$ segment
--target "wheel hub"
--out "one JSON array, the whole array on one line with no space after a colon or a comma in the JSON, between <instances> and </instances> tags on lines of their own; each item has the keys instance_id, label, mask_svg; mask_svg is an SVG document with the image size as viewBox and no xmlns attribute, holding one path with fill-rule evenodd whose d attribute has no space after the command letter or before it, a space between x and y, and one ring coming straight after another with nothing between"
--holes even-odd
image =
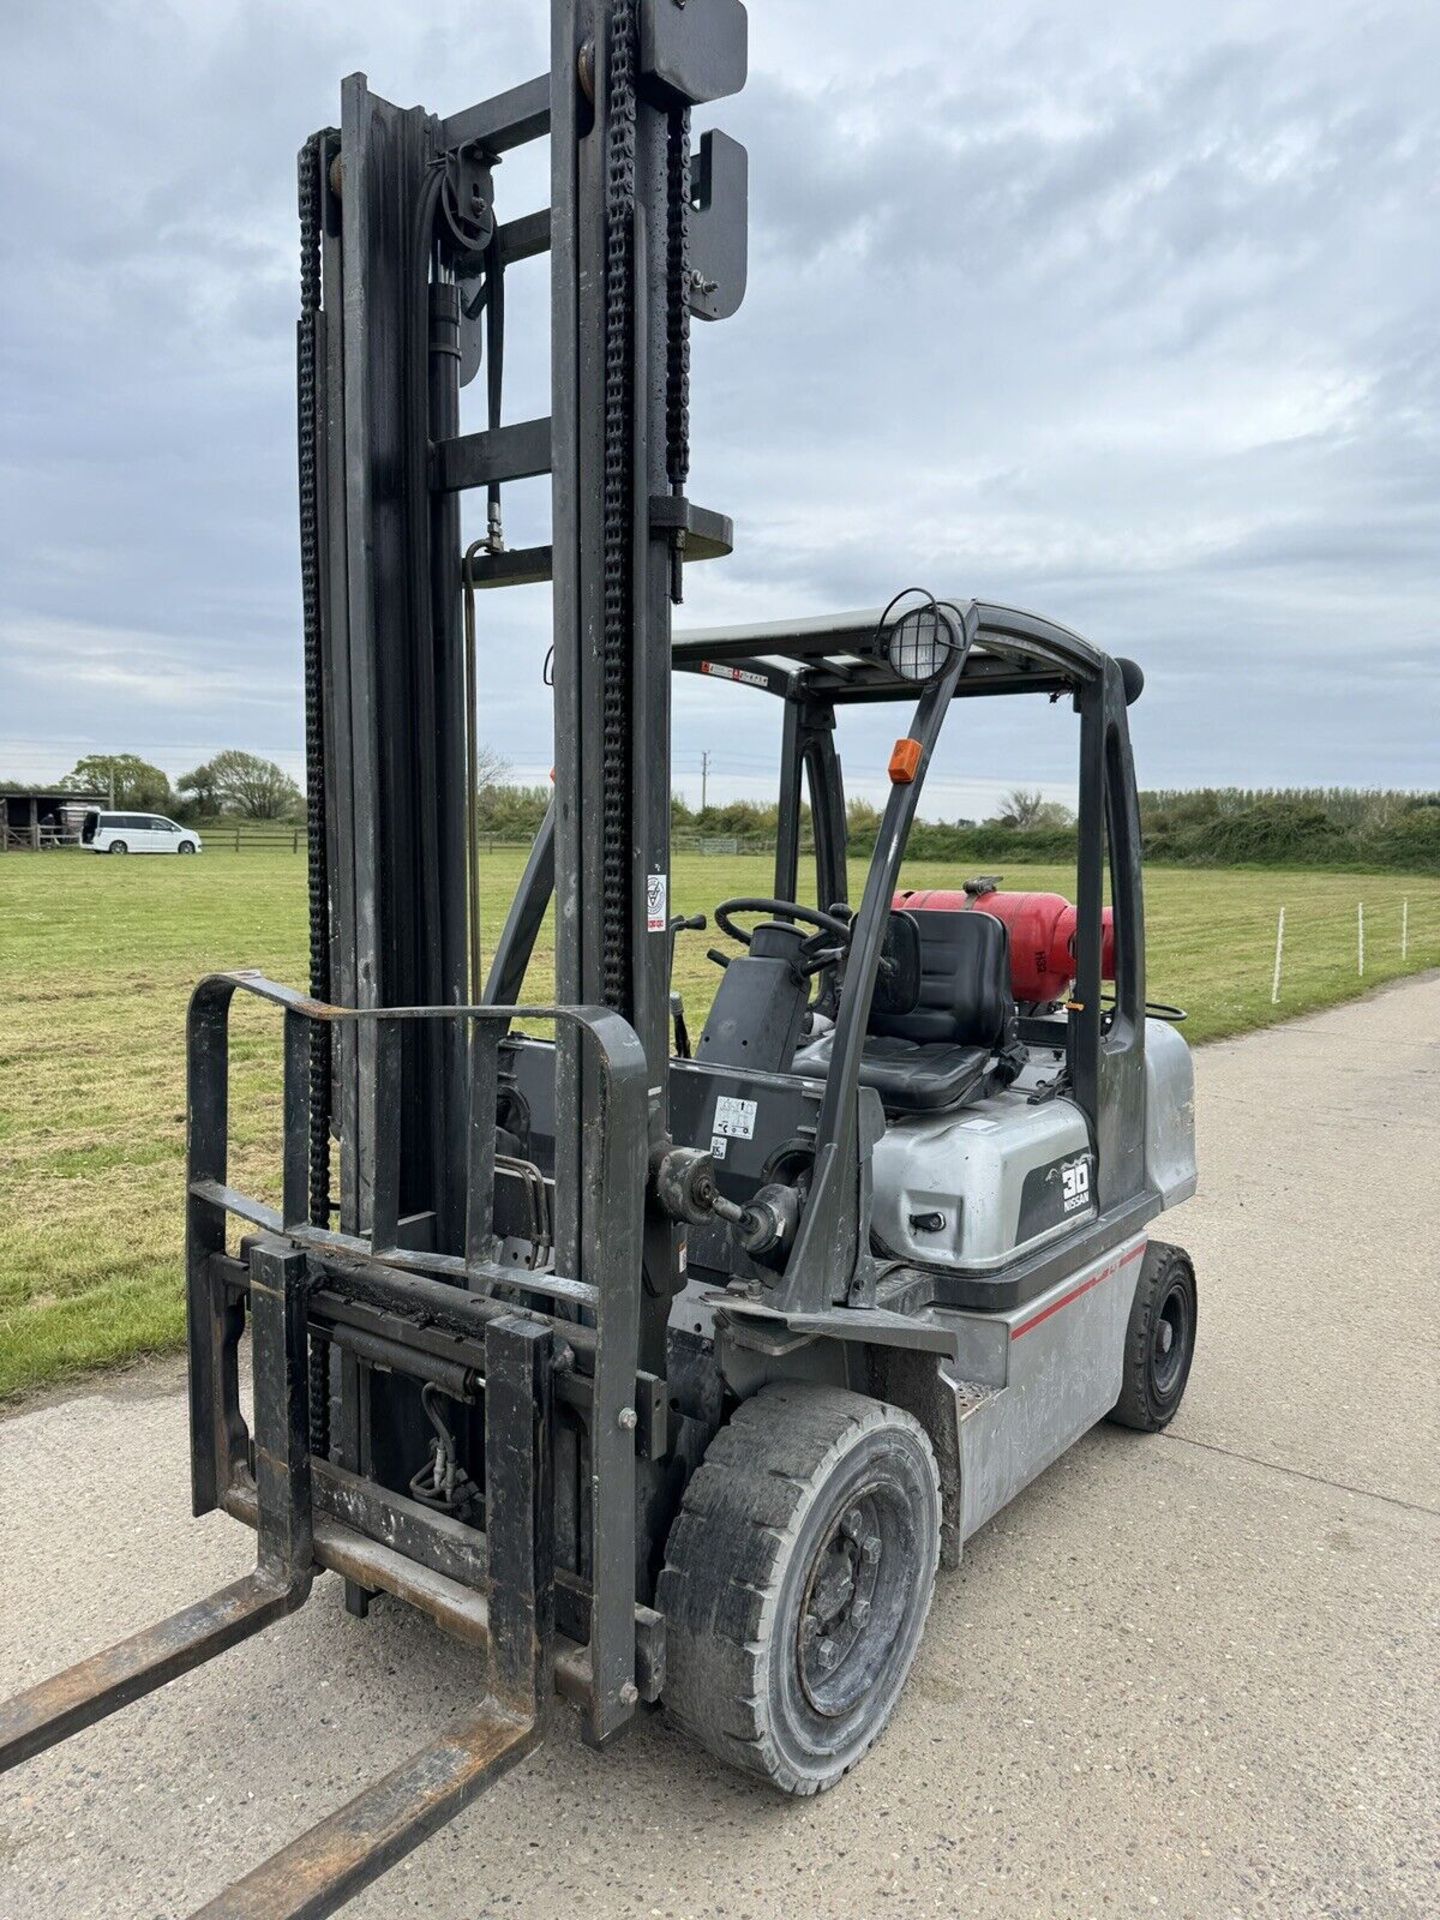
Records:
<instances>
[{"instance_id":1,"label":"wheel hub","mask_svg":"<svg viewBox=\"0 0 1440 1920\"><path fill-rule=\"evenodd\" d=\"M1183 1289L1177 1286L1171 1288L1162 1301L1154 1325L1151 1348L1151 1368L1155 1390L1162 1395L1171 1393L1179 1379L1184 1362L1185 1345L1189 1332L1188 1306Z\"/></svg>"},{"instance_id":2,"label":"wheel hub","mask_svg":"<svg viewBox=\"0 0 1440 1920\"><path fill-rule=\"evenodd\" d=\"M869 1684L871 1663L860 1646L873 1619L875 1593L883 1571L884 1549L883 1522L872 1493L849 1499L830 1527L814 1559L798 1629L797 1661L802 1686L813 1707L834 1718L850 1710Z\"/></svg>"}]
</instances>

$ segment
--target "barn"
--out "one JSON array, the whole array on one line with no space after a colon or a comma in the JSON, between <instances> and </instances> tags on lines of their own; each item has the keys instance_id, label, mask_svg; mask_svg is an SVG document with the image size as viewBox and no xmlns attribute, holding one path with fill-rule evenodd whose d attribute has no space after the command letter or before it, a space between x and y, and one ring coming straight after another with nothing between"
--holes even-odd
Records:
<instances>
[{"instance_id":1,"label":"barn","mask_svg":"<svg viewBox=\"0 0 1440 1920\"><path fill-rule=\"evenodd\" d=\"M85 814L89 809L106 807L107 795L48 789L33 789L0 792L0 851L39 850L79 844Z\"/></svg>"}]
</instances>

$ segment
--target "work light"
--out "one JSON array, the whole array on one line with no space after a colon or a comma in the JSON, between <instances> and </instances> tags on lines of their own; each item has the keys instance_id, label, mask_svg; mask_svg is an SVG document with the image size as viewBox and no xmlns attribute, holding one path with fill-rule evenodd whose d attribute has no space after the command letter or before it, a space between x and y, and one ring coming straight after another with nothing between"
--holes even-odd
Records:
<instances>
[{"instance_id":1,"label":"work light","mask_svg":"<svg viewBox=\"0 0 1440 1920\"><path fill-rule=\"evenodd\" d=\"M919 684L940 676L962 644L962 628L954 609L917 589L908 589L889 604L881 618L876 635L877 649L898 678ZM895 611L900 602L919 593L916 603L899 612Z\"/></svg>"}]
</instances>

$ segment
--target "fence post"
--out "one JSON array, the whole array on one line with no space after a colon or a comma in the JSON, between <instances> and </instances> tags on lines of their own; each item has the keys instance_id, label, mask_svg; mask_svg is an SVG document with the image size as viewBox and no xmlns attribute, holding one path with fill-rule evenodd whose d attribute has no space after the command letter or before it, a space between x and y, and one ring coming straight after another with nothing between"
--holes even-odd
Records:
<instances>
[{"instance_id":1,"label":"fence post","mask_svg":"<svg viewBox=\"0 0 1440 1920\"><path fill-rule=\"evenodd\" d=\"M1363 902L1357 902L1357 947L1358 975L1363 978L1365 970L1365 954L1364 913Z\"/></svg>"},{"instance_id":2,"label":"fence post","mask_svg":"<svg viewBox=\"0 0 1440 1920\"><path fill-rule=\"evenodd\" d=\"M1408 957L1408 897L1405 897L1402 902L1401 951L1402 964Z\"/></svg>"},{"instance_id":3,"label":"fence post","mask_svg":"<svg viewBox=\"0 0 1440 1920\"><path fill-rule=\"evenodd\" d=\"M1280 995L1281 975L1283 952L1285 909L1283 905L1279 908L1272 985L1271 1005L1278 1004Z\"/></svg>"}]
</instances>

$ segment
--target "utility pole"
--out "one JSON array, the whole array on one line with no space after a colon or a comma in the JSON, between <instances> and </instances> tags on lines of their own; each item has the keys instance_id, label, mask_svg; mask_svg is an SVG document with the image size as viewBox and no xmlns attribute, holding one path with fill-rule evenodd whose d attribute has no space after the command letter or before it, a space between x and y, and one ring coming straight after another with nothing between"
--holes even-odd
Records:
<instances>
[{"instance_id":1,"label":"utility pole","mask_svg":"<svg viewBox=\"0 0 1440 1920\"><path fill-rule=\"evenodd\" d=\"M108 810L113 812L115 808L115 765L113 758L107 762L108 774Z\"/></svg>"},{"instance_id":2,"label":"utility pole","mask_svg":"<svg viewBox=\"0 0 1440 1920\"><path fill-rule=\"evenodd\" d=\"M701 812L706 811L708 802L708 767L710 755L708 750L702 750L702 797Z\"/></svg>"}]
</instances>

